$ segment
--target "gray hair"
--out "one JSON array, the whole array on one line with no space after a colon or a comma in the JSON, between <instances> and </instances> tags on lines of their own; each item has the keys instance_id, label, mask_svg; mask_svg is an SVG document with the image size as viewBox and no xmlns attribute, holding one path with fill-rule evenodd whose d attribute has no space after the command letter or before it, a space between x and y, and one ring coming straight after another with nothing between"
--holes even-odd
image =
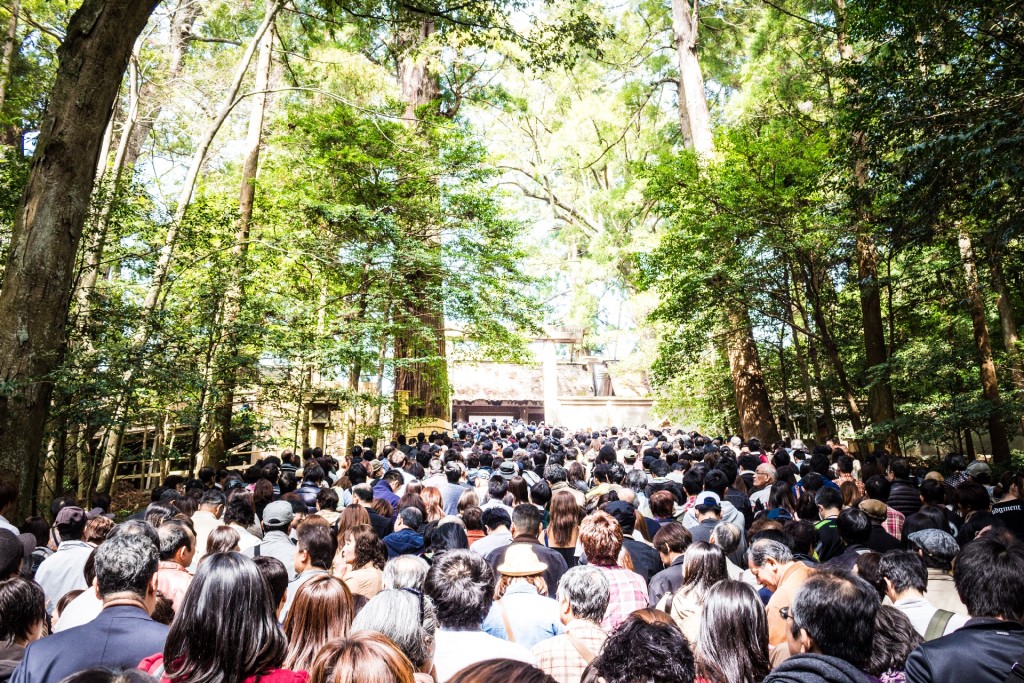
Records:
<instances>
[{"instance_id":1,"label":"gray hair","mask_svg":"<svg viewBox=\"0 0 1024 683\"><path fill-rule=\"evenodd\" d=\"M713 530L711 536L711 542L720 548L727 555L734 553L739 547L741 540L741 531L737 526L726 522L720 522Z\"/></svg>"},{"instance_id":2,"label":"gray hair","mask_svg":"<svg viewBox=\"0 0 1024 683\"><path fill-rule=\"evenodd\" d=\"M624 481L625 486L637 492L642 492L648 483L648 478L645 471L633 469L628 472Z\"/></svg>"},{"instance_id":3,"label":"gray hair","mask_svg":"<svg viewBox=\"0 0 1024 683\"><path fill-rule=\"evenodd\" d=\"M157 572L159 560L158 547L147 535L137 534L120 534L102 543L95 552L95 572L100 595L104 598L121 593L132 593L140 597L145 597L150 579Z\"/></svg>"},{"instance_id":4,"label":"gray hair","mask_svg":"<svg viewBox=\"0 0 1024 683\"><path fill-rule=\"evenodd\" d=\"M603 572L590 565L582 565L570 569L564 574L559 582L557 593L559 599L564 598L568 600L572 614L577 618L600 623L608 607L610 596L610 584Z\"/></svg>"},{"instance_id":5,"label":"gray hair","mask_svg":"<svg viewBox=\"0 0 1024 683\"><path fill-rule=\"evenodd\" d=\"M762 567L768 559L772 559L781 564L785 564L793 561L792 551L785 545L778 541L763 538L756 541L750 548L750 558L756 567Z\"/></svg>"},{"instance_id":6,"label":"gray hair","mask_svg":"<svg viewBox=\"0 0 1024 683\"><path fill-rule=\"evenodd\" d=\"M446 515L437 521L436 528L446 524L453 523L458 525L465 529L465 523L460 516L453 515Z\"/></svg>"},{"instance_id":7,"label":"gray hair","mask_svg":"<svg viewBox=\"0 0 1024 683\"><path fill-rule=\"evenodd\" d=\"M409 590L384 590L369 600L363 609L359 611L352 623L352 632L363 630L379 632L391 640L409 659L417 670L432 659L435 647L435 635L438 625L435 609L431 598Z\"/></svg>"},{"instance_id":8,"label":"gray hair","mask_svg":"<svg viewBox=\"0 0 1024 683\"><path fill-rule=\"evenodd\" d=\"M426 560L421 557L413 555L402 555L387 561L383 571L383 585L385 589L407 589L422 590L426 575L429 570L429 565Z\"/></svg>"}]
</instances>

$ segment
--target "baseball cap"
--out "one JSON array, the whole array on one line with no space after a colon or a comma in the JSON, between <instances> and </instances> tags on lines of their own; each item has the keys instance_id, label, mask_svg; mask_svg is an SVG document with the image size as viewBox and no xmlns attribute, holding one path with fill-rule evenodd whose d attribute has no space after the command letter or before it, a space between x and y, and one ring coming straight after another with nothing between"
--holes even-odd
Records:
<instances>
[{"instance_id":1,"label":"baseball cap","mask_svg":"<svg viewBox=\"0 0 1024 683\"><path fill-rule=\"evenodd\" d=\"M71 526L80 525L84 525L87 519L86 513L81 507L73 506L67 506L60 509L57 514L55 520L55 524L57 527L66 525Z\"/></svg>"},{"instance_id":2,"label":"baseball cap","mask_svg":"<svg viewBox=\"0 0 1024 683\"><path fill-rule=\"evenodd\" d=\"M700 507L717 508L721 508L721 499L718 494L711 491L703 491L697 495L695 502L695 506Z\"/></svg>"},{"instance_id":3,"label":"baseball cap","mask_svg":"<svg viewBox=\"0 0 1024 683\"><path fill-rule=\"evenodd\" d=\"M292 505L287 501L275 501L270 503L265 507L263 515L263 523L272 526L282 526L291 523L294 517L294 513Z\"/></svg>"}]
</instances>

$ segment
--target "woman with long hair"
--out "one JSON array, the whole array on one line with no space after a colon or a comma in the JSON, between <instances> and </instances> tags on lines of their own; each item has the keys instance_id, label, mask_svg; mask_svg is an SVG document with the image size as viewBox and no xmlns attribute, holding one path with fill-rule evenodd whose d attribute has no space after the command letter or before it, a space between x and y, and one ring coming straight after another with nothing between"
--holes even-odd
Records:
<instances>
[{"instance_id":1,"label":"woman with long hair","mask_svg":"<svg viewBox=\"0 0 1024 683\"><path fill-rule=\"evenodd\" d=\"M698 677L706 683L759 683L772 669L768 657L768 629L765 609L755 590L747 584L737 581L723 580L711 587L705 596L702 614L702 622L694 653Z\"/></svg>"},{"instance_id":2,"label":"woman with long hair","mask_svg":"<svg viewBox=\"0 0 1024 683\"><path fill-rule=\"evenodd\" d=\"M287 641L277 621L274 605L266 582L252 559L233 552L207 555L187 590L167 636L164 651L143 661L138 668L160 678L161 683L257 683L304 683L307 675L282 669L287 651Z\"/></svg>"},{"instance_id":3,"label":"woman with long hair","mask_svg":"<svg viewBox=\"0 0 1024 683\"><path fill-rule=\"evenodd\" d=\"M412 664L393 642L381 634L370 631L358 631L345 638L330 641L317 655L310 671L310 683L415 683L415 673Z\"/></svg>"},{"instance_id":4,"label":"woman with long hair","mask_svg":"<svg viewBox=\"0 0 1024 683\"><path fill-rule=\"evenodd\" d=\"M239 551L239 547L240 535L237 529L230 526L219 526L211 531L208 537L206 555L209 555L214 553L235 552Z\"/></svg>"},{"instance_id":5,"label":"woman with long hair","mask_svg":"<svg viewBox=\"0 0 1024 683\"><path fill-rule=\"evenodd\" d=\"M429 523L438 521L445 516L443 505L443 498L440 490L436 487L428 486L423 488L420 494L426 509L426 514L425 521Z\"/></svg>"},{"instance_id":6,"label":"woman with long hair","mask_svg":"<svg viewBox=\"0 0 1024 683\"><path fill-rule=\"evenodd\" d=\"M576 550L579 534L579 527L583 514L572 493L566 490L561 490L556 492L552 499L548 526L542 534L541 542L553 550L557 551L565 559L568 569L577 566L579 560L576 554Z\"/></svg>"},{"instance_id":7,"label":"woman with long hair","mask_svg":"<svg viewBox=\"0 0 1024 683\"><path fill-rule=\"evenodd\" d=\"M724 552L717 546L702 542L697 542L688 547L684 556L683 567L683 582L673 598L670 610L670 615L691 644L695 644L700 630L701 614L707 593L716 583L727 578L727 562Z\"/></svg>"},{"instance_id":8,"label":"woman with long hair","mask_svg":"<svg viewBox=\"0 0 1024 683\"><path fill-rule=\"evenodd\" d=\"M338 533L336 533L338 549L343 546L347 532L351 529L363 525L370 525L370 520L369 515L366 510L362 505L356 503L345 507L341 512L335 525ZM334 562L338 562L341 559L336 557Z\"/></svg>"},{"instance_id":9,"label":"woman with long hair","mask_svg":"<svg viewBox=\"0 0 1024 683\"><path fill-rule=\"evenodd\" d=\"M369 599L382 590L383 568L387 560L387 550L370 525L358 525L348 530L345 535L342 547L336 556L332 571L332 575L343 580L351 592Z\"/></svg>"},{"instance_id":10,"label":"woman with long hair","mask_svg":"<svg viewBox=\"0 0 1024 683\"><path fill-rule=\"evenodd\" d=\"M288 650L283 667L297 671L310 669L317 654L330 639L348 636L354 615L354 605L352 595L344 583L337 578L327 575L316 575L304 582L299 588L284 623L284 631L288 641Z\"/></svg>"},{"instance_id":11,"label":"woman with long hair","mask_svg":"<svg viewBox=\"0 0 1024 683\"><path fill-rule=\"evenodd\" d=\"M511 508L521 504L530 504L529 486L526 480L521 475L516 475L509 480L508 487L509 494L512 496Z\"/></svg>"},{"instance_id":12,"label":"woman with long hair","mask_svg":"<svg viewBox=\"0 0 1024 683\"><path fill-rule=\"evenodd\" d=\"M543 575L549 566L537 557L530 544L514 544L507 549L503 562L496 567L499 575L494 592L495 608L503 621L510 640L530 649L543 640L560 634L563 630L560 618L559 602L548 596L549 590Z\"/></svg>"},{"instance_id":13,"label":"woman with long hair","mask_svg":"<svg viewBox=\"0 0 1024 683\"><path fill-rule=\"evenodd\" d=\"M778 519L782 521L799 518L797 512L797 501L790 485L784 481L776 481L771 487L764 516L770 519Z\"/></svg>"}]
</instances>

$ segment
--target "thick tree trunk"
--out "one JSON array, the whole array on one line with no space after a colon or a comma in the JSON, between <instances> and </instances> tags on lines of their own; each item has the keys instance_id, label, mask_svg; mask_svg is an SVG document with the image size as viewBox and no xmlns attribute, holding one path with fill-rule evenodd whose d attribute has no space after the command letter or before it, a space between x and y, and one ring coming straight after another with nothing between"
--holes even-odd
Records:
<instances>
[{"instance_id":1,"label":"thick tree trunk","mask_svg":"<svg viewBox=\"0 0 1024 683\"><path fill-rule=\"evenodd\" d=\"M0 110L3 109L6 99L7 89L9 84L14 52L17 44L18 17L20 10L20 0L12 0L8 9L11 14L0 57Z\"/></svg>"},{"instance_id":2,"label":"thick tree trunk","mask_svg":"<svg viewBox=\"0 0 1024 683\"><path fill-rule=\"evenodd\" d=\"M993 461L1000 463L1009 463L1011 455L1006 428L999 413L1001 406L997 374L993 358L984 302L980 287L972 241L966 230L961 229L958 238L958 242L965 279L968 309L971 317L975 343L977 348L983 398L990 403L992 411L988 421L988 427Z\"/></svg>"},{"instance_id":3,"label":"thick tree trunk","mask_svg":"<svg viewBox=\"0 0 1024 683\"><path fill-rule=\"evenodd\" d=\"M395 315L404 322L409 331L395 337L394 354L397 362L395 392L408 392L409 416L423 422L451 420L450 410L443 303L440 298L440 237L435 226L419 226L426 234L426 241L433 257L427 268L414 270L405 281L410 294L407 309ZM429 63L417 50L434 34L435 26L433 19L423 18L417 31L406 31L399 39L401 57L398 63L398 76L402 98L406 105L405 117L409 125L417 125L417 113L424 106L439 107L440 86L437 74L432 71Z\"/></svg>"},{"instance_id":4,"label":"thick tree trunk","mask_svg":"<svg viewBox=\"0 0 1024 683\"><path fill-rule=\"evenodd\" d=\"M268 90L273 61L273 46L276 38L273 23L263 36L258 57L254 90L258 93L253 98L246 140L246 155L243 164L239 200L239 215L232 252L232 263L236 270L225 292L223 327L227 338L217 365L220 378L217 405L215 412L214 428L204 450L205 464L216 468L220 466L229 444L236 385L238 376L239 334L237 327L244 295L244 283L248 266L247 258L255 195L255 185L258 168L268 96L264 91ZM274 0L267 0L267 15L273 14Z\"/></svg>"},{"instance_id":5,"label":"thick tree trunk","mask_svg":"<svg viewBox=\"0 0 1024 683\"><path fill-rule=\"evenodd\" d=\"M888 360L881 304L877 257L874 240L865 231L859 231L856 241L860 297L866 357L866 364L869 370L879 368L880 376L872 377L868 400L868 413L873 424L891 421L895 418L894 401L888 371L884 368ZM892 452L898 452L899 445L895 435L890 432L886 434L886 445Z\"/></svg>"},{"instance_id":6,"label":"thick tree trunk","mask_svg":"<svg viewBox=\"0 0 1024 683\"><path fill-rule=\"evenodd\" d=\"M714 152L714 145L708 105L704 88L704 83L696 48L698 28L696 11L687 0L672 0L672 7L674 39L678 55L680 75L679 106L684 143L688 147L692 147L700 155L706 155Z\"/></svg>"},{"instance_id":7,"label":"thick tree trunk","mask_svg":"<svg viewBox=\"0 0 1024 683\"><path fill-rule=\"evenodd\" d=\"M156 6L157 0L85 0L69 23L66 39L58 51L59 64L44 116L29 177L15 223L0 298L0 383L10 387L0 398L0 469L17 475L23 511L31 503L36 483L45 422L52 388L50 375L62 361L66 346L65 331L72 288L74 265L93 187L100 144L134 42Z\"/></svg>"},{"instance_id":8,"label":"thick tree trunk","mask_svg":"<svg viewBox=\"0 0 1024 683\"><path fill-rule=\"evenodd\" d=\"M198 144L179 195L174 215L165 237L140 314L140 320L132 341L130 358L139 359L150 336L157 306L167 277L169 273L178 236L194 194L200 172L205 162L206 156L218 132L238 102L237 97L252 58L282 5L284 0L275 0L237 65L233 80L229 86L220 109ZM133 391L133 381L138 368L132 363L122 376L122 394L116 402L111 421L118 432L123 432L128 415ZM109 491L112 484L120 448L120 438L107 440L103 452L103 459L96 488L101 491Z\"/></svg>"},{"instance_id":9,"label":"thick tree trunk","mask_svg":"<svg viewBox=\"0 0 1024 683\"><path fill-rule=\"evenodd\" d=\"M1003 255L996 249L992 249L990 261L990 276L994 290L997 295L997 308L999 313L1004 345L1007 356L1007 360L1014 386L1020 396L1024 397L1024 369L1020 353L1018 348L1019 338L1018 330L1009 296L1002 265ZM1020 431L1024 435L1024 414L1020 418Z\"/></svg>"},{"instance_id":10,"label":"thick tree trunk","mask_svg":"<svg viewBox=\"0 0 1024 683\"><path fill-rule=\"evenodd\" d=\"M781 438L776 422L770 408L770 401L761 370L757 348L753 336L753 331L748 315L733 308L728 313L730 324L728 354L733 380L743 439L758 438L764 447L769 447Z\"/></svg>"}]
</instances>

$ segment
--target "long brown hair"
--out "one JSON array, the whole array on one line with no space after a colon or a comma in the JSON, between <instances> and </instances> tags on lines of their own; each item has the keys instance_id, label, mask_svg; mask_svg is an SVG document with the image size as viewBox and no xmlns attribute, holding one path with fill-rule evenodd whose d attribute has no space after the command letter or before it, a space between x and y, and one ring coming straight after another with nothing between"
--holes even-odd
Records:
<instances>
[{"instance_id":1,"label":"long brown hair","mask_svg":"<svg viewBox=\"0 0 1024 683\"><path fill-rule=\"evenodd\" d=\"M435 522L441 519L445 515L444 511L442 494L438 488L429 486L423 488L420 494L427 511L426 522Z\"/></svg>"},{"instance_id":2,"label":"long brown hair","mask_svg":"<svg viewBox=\"0 0 1024 683\"><path fill-rule=\"evenodd\" d=\"M338 637L344 637L348 634L354 614L354 604L350 590L340 579L327 575L316 575L305 581L297 591L284 623L284 631L288 641L288 651L283 667L296 671L309 670L318 653L330 639Z\"/></svg>"},{"instance_id":3,"label":"long brown hair","mask_svg":"<svg viewBox=\"0 0 1024 683\"><path fill-rule=\"evenodd\" d=\"M391 640L376 632L365 630L356 632L346 638L332 640L319 652L310 668L310 683L414 683L415 671L410 661Z\"/></svg>"},{"instance_id":4,"label":"long brown hair","mask_svg":"<svg viewBox=\"0 0 1024 683\"><path fill-rule=\"evenodd\" d=\"M344 543L346 533L351 529L357 526L370 524L370 520L369 515L364 507L358 504L351 504L341 511L337 524L337 540L339 549Z\"/></svg>"},{"instance_id":5,"label":"long brown hair","mask_svg":"<svg viewBox=\"0 0 1024 683\"><path fill-rule=\"evenodd\" d=\"M556 547L568 547L575 544L579 529L579 525L582 518L582 512L572 493L565 490L556 492L551 502L550 519L548 530L549 542Z\"/></svg>"}]
</instances>

